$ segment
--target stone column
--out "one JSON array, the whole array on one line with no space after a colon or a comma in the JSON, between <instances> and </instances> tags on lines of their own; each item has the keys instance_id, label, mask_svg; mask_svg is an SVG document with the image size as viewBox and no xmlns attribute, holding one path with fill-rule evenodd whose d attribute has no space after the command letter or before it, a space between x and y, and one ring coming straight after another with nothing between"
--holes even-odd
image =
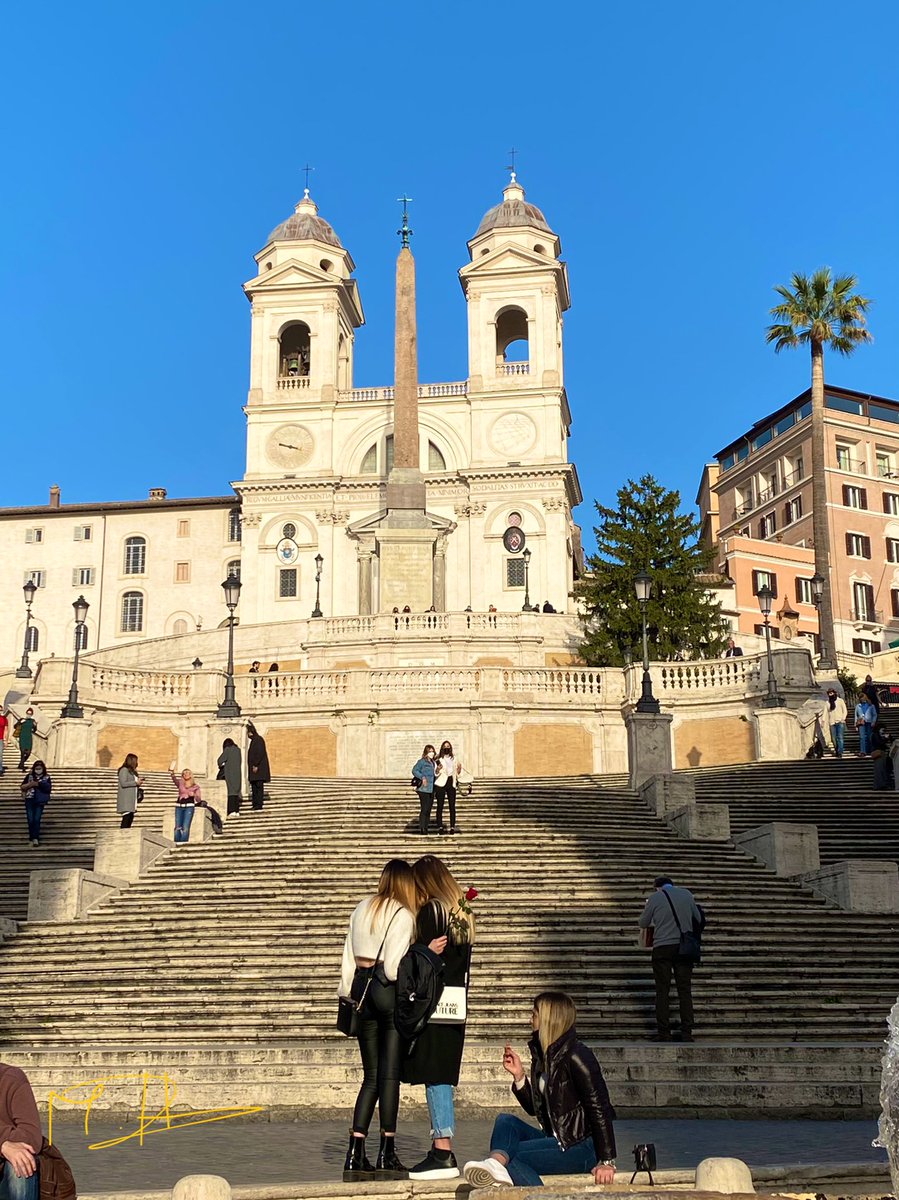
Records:
<instances>
[{"instance_id":1,"label":"stone column","mask_svg":"<svg viewBox=\"0 0 899 1200\"><path fill-rule=\"evenodd\" d=\"M359 542L357 548L358 586L358 610L360 615L369 615L373 612L372 598L372 548Z\"/></svg>"},{"instance_id":2,"label":"stone column","mask_svg":"<svg viewBox=\"0 0 899 1200\"><path fill-rule=\"evenodd\" d=\"M433 564L433 604L440 613L446 611L446 558L447 540L445 535L439 535L435 544Z\"/></svg>"},{"instance_id":3,"label":"stone column","mask_svg":"<svg viewBox=\"0 0 899 1200\"><path fill-rule=\"evenodd\" d=\"M417 346L415 299L415 268L414 259L408 247L404 245L397 260L396 286L395 375L394 408L394 464L388 480L387 494L388 522L391 527L413 527L425 525L426 493L424 479L420 470L420 456L418 410Z\"/></svg>"},{"instance_id":4,"label":"stone column","mask_svg":"<svg viewBox=\"0 0 899 1200\"><path fill-rule=\"evenodd\" d=\"M628 765L631 788L639 788L649 777L671 773L673 768L671 727L674 715L667 713L643 713L633 710L625 714L628 746Z\"/></svg>"}]
</instances>

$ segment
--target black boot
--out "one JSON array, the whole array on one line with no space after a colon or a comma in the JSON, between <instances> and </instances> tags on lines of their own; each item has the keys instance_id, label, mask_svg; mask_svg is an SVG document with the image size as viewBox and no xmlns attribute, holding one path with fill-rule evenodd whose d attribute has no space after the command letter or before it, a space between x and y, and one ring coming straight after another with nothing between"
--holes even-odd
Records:
<instances>
[{"instance_id":1,"label":"black boot","mask_svg":"<svg viewBox=\"0 0 899 1200\"><path fill-rule=\"evenodd\" d=\"M384 1180L402 1180L408 1178L408 1168L401 1163L396 1154L394 1136L388 1136L381 1132L380 1147L375 1169L375 1179Z\"/></svg>"},{"instance_id":2,"label":"black boot","mask_svg":"<svg viewBox=\"0 0 899 1200\"><path fill-rule=\"evenodd\" d=\"M365 1138L351 1135L343 1172L343 1182L371 1181L375 1178L374 1170L365 1153Z\"/></svg>"}]
</instances>

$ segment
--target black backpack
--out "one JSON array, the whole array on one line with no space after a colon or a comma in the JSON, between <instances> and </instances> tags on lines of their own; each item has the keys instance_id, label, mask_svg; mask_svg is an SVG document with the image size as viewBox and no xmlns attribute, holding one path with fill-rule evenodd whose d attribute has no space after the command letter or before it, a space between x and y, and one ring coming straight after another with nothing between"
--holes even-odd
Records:
<instances>
[{"instance_id":1,"label":"black backpack","mask_svg":"<svg viewBox=\"0 0 899 1200\"><path fill-rule=\"evenodd\" d=\"M427 945L414 943L399 963L396 986L395 1027L402 1038L410 1042L421 1034L437 1007L444 988L444 964L442 958L431 951Z\"/></svg>"}]
</instances>

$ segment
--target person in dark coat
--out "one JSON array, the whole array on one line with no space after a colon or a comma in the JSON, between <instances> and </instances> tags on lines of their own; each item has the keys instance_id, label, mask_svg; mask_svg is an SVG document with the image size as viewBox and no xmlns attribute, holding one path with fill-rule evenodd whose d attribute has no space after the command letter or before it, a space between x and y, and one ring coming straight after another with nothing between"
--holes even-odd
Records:
<instances>
[{"instance_id":1,"label":"person in dark coat","mask_svg":"<svg viewBox=\"0 0 899 1200\"><path fill-rule=\"evenodd\" d=\"M616 1148L613 1124L615 1116L601 1068L593 1052L579 1040L575 1026L576 1006L564 992L542 992L535 998L532 1016L531 1071L529 1076L518 1054L506 1043L502 1066L513 1078L513 1094L526 1113L536 1118L540 1128L509 1114L499 1114L494 1123L489 1158L464 1164L464 1176L473 1187L498 1186L542 1187L542 1176L588 1172L596 1185L608 1185L614 1181Z\"/></svg>"},{"instance_id":2,"label":"person in dark coat","mask_svg":"<svg viewBox=\"0 0 899 1200\"><path fill-rule=\"evenodd\" d=\"M433 1017L415 1042L404 1064L402 1078L404 1082L425 1085L431 1125L432 1146L426 1157L409 1171L409 1179L452 1179L460 1175L452 1147L454 1132L454 1087L458 1085L465 1038L465 1021L448 1023ZM475 922L468 903L477 894L473 888L464 892L440 858L426 854L414 864L413 874L418 891L426 899L417 915L415 941L427 944L443 935L449 938L444 953L444 988L464 988L467 995Z\"/></svg>"},{"instance_id":3,"label":"person in dark coat","mask_svg":"<svg viewBox=\"0 0 899 1200\"><path fill-rule=\"evenodd\" d=\"M875 789L880 790L892 789L893 785L892 771L893 761L890 755L890 749L891 737L885 726L879 722L873 727L870 739L871 755L873 762L873 770L874 774L873 785Z\"/></svg>"},{"instance_id":4,"label":"person in dark coat","mask_svg":"<svg viewBox=\"0 0 899 1200\"><path fill-rule=\"evenodd\" d=\"M226 781L227 799L227 819L239 815L242 802L242 757L240 749L231 738L226 738L223 743L222 752L217 761L219 769L219 777Z\"/></svg>"},{"instance_id":5,"label":"person in dark coat","mask_svg":"<svg viewBox=\"0 0 899 1200\"><path fill-rule=\"evenodd\" d=\"M249 722L248 727L249 743L247 757L248 773L251 791L251 805L253 810L262 810L264 802L264 786L271 781L271 773L265 740L258 732L253 724Z\"/></svg>"}]
</instances>

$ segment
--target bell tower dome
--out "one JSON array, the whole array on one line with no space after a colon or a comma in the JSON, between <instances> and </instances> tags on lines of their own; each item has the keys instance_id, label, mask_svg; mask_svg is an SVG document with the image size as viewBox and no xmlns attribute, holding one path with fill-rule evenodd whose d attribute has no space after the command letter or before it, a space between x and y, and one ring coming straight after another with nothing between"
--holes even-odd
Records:
<instances>
[{"instance_id":1,"label":"bell tower dome","mask_svg":"<svg viewBox=\"0 0 899 1200\"><path fill-rule=\"evenodd\" d=\"M469 393L563 386L562 314L570 306L567 267L559 257L562 245L540 209L526 201L524 191L513 172L502 201L486 213L468 247L471 261L459 273L468 306Z\"/></svg>"},{"instance_id":2,"label":"bell tower dome","mask_svg":"<svg viewBox=\"0 0 899 1200\"><path fill-rule=\"evenodd\" d=\"M331 225L321 217L307 187L293 214L271 231L262 250L255 256L259 274L243 286L252 307L251 359L249 405L282 405L286 403L335 402L338 393L352 389L354 331L365 322L356 281L351 277L356 266Z\"/></svg>"}]
</instances>

